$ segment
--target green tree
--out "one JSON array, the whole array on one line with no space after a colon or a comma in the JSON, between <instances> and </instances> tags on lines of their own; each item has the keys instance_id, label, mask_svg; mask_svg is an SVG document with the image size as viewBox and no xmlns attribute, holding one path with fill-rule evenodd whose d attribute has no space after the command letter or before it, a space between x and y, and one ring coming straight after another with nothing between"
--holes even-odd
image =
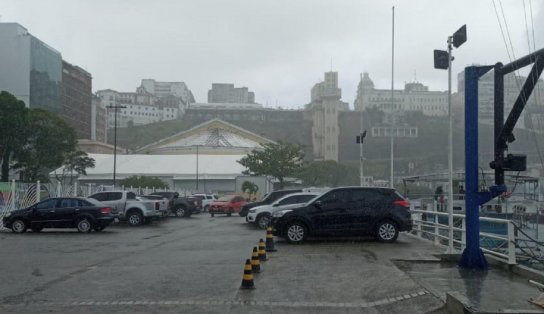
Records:
<instances>
[{"instance_id":1,"label":"green tree","mask_svg":"<svg viewBox=\"0 0 544 314\"><path fill-rule=\"evenodd\" d=\"M28 126L26 129L26 144L14 168L20 169L23 179L29 181L34 181L39 180L48 181L48 172L63 165L66 157L69 153L75 151L77 142L75 131L62 119L55 114L45 110L37 108L29 110L28 119Z\"/></svg>"},{"instance_id":2,"label":"green tree","mask_svg":"<svg viewBox=\"0 0 544 314\"><path fill-rule=\"evenodd\" d=\"M295 176L298 172L301 166L304 155L300 147L291 144L277 143L269 143L263 145L264 150L254 150L237 162L239 163L247 169L243 173L247 175L254 175L260 176L262 175L275 177L279 182L280 189L283 189L284 183L286 177Z\"/></svg>"},{"instance_id":3,"label":"green tree","mask_svg":"<svg viewBox=\"0 0 544 314\"><path fill-rule=\"evenodd\" d=\"M359 177L358 179L359 170L352 166L341 164L330 160L328 161L321 161L308 163L301 168L298 174L298 178L302 180L304 185L311 186L332 187L350 185L359 185Z\"/></svg>"},{"instance_id":4,"label":"green tree","mask_svg":"<svg viewBox=\"0 0 544 314\"><path fill-rule=\"evenodd\" d=\"M25 129L27 122L27 114L28 110L23 101L17 100L15 96L3 90L0 94L0 156L1 172L0 181L9 181L9 171L12 167L12 162L22 150L26 142Z\"/></svg>"},{"instance_id":5,"label":"green tree","mask_svg":"<svg viewBox=\"0 0 544 314\"><path fill-rule=\"evenodd\" d=\"M121 181L121 184L126 187L142 187L142 188L146 187L151 188L169 188L169 185L160 179L156 177L140 176L135 175L133 176L128 177Z\"/></svg>"},{"instance_id":6,"label":"green tree","mask_svg":"<svg viewBox=\"0 0 544 314\"><path fill-rule=\"evenodd\" d=\"M93 158L89 157L87 153L77 150L79 151L72 151L66 154L64 163L62 168L62 172L60 176L57 176L57 180L64 181L64 179L69 173L70 179L70 185L73 181L73 176L74 172L80 175L87 175L86 168L95 168L95 161Z\"/></svg>"},{"instance_id":7,"label":"green tree","mask_svg":"<svg viewBox=\"0 0 544 314\"><path fill-rule=\"evenodd\" d=\"M244 181L242 184L242 188L241 186L242 191L248 194L250 198L257 193L259 189L258 185L253 182L249 181Z\"/></svg>"}]
</instances>

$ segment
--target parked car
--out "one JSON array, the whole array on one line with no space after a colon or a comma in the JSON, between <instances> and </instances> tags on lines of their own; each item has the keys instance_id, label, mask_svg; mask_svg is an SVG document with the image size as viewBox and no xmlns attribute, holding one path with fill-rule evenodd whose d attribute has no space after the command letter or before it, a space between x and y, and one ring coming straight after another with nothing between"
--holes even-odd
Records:
<instances>
[{"instance_id":1,"label":"parked car","mask_svg":"<svg viewBox=\"0 0 544 314\"><path fill-rule=\"evenodd\" d=\"M212 202L218 199L218 196L214 194L193 194L194 197L197 197L201 199L204 212L207 212Z\"/></svg>"},{"instance_id":2,"label":"parked car","mask_svg":"<svg viewBox=\"0 0 544 314\"><path fill-rule=\"evenodd\" d=\"M267 205L271 204L278 199L288 194L302 192L302 189L292 189L288 190L282 190L274 191L270 193L265 195L263 199L261 201L253 202L247 204L243 206L243 207L239 213L239 215L243 217L247 216L248 213L251 208L262 205Z\"/></svg>"},{"instance_id":3,"label":"parked car","mask_svg":"<svg viewBox=\"0 0 544 314\"><path fill-rule=\"evenodd\" d=\"M128 191L110 191L106 192L98 192L88 197L94 199L115 209L119 213L119 218L127 221L130 226L137 226L141 225L145 222L150 222L151 220L159 218L161 216L160 207L160 202L156 200L146 200L142 199L138 200L135 193Z\"/></svg>"},{"instance_id":4,"label":"parked car","mask_svg":"<svg viewBox=\"0 0 544 314\"><path fill-rule=\"evenodd\" d=\"M271 204L267 205L261 205L250 209L246 218L246 222L254 224L261 229L265 229L269 226L273 213L279 210L284 210L299 207L308 202L320 194L318 193L303 192L301 193L297 193L289 194L277 200Z\"/></svg>"},{"instance_id":5,"label":"parked car","mask_svg":"<svg viewBox=\"0 0 544 314\"><path fill-rule=\"evenodd\" d=\"M190 217L196 209L195 208L194 203L185 198L179 196L179 192L155 192L150 195L156 195L164 197L168 199L168 207L169 211L178 217Z\"/></svg>"},{"instance_id":6,"label":"parked car","mask_svg":"<svg viewBox=\"0 0 544 314\"><path fill-rule=\"evenodd\" d=\"M168 200L164 197L156 195L140 195L136 197L138 198L136 199L152 200L159 201L160 206L159 209L160 212L162 217L166 217L169 213L168 206Z\"/></svg>"},{"instance_id":7,"label":"parked car","mask_svg":"<svg viewBox=\"0 0 544 314\"><path fill-rule=\"evenodd\" d=\"M238 195L227 195L221 197L217 200L212 203L209 209L212 218L216 214L225 214L230 217L233 213L239 213L242 207L242 206L246 204L246 200L242 196Z\"/></svg>"},{"instance_id":8,"label":"parked car","mask_svg":"<svg viewBox=\"0 0 544 314\"><path fill-rule=\"evenodd\" d=\"M29 228L34 232L39 232L44 228L76 228L80 232L89 232L94 229L97 232L101 231L114 221L111 208L93 199L74 197L63 197L61 198L49 198L26 208L12 211L6 214L3 218L3 223L4 227L9 228L16 233L25 233Z\"/></svg>"},{"instance_id":9,"label":"parked car","mask_svg":"<svg viewBox=\"0 0 544 314\"><path fill-rule=\"evenodd\" d=\"M309 236L350 236L373 235L381 242L393 242L397 239L399 232L411 230L413 224L410 212L410 203L394 189L377 187L344 187L332 189L303 206L299 208L278 211L273 214L272 222L274 235L286 238L288 242L295 243L303 242Z\"/></svg>"},{"instance_id":10,"label":"parked car","mask_svg":"<svg viewBox=\"0 0 544 314\"><path fill-rule=\"evenodd\" d=\"M192 213L197 214L202 212L203 205L202 200L202 199L199 198L194 196L187 196L186 198L189 202L193 204L194 208L194 212Z\"/></svg>"}]
</instances>

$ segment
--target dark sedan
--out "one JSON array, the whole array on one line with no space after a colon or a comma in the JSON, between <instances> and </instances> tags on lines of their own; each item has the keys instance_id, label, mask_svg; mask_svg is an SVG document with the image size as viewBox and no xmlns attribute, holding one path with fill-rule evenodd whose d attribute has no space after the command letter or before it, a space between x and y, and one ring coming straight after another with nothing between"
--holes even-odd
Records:
<instances>
[{"instance_id":1,"label":"dark sedan","mask_svg":"<svg viewBox=\"0 0 544 314\"><path fill-rule=\"evenodd\" d=\"M101 231L115 220L111 212L111 208L93 199L73 197L63 197L61 198L49 198L24 209L16 210L9 213L3 218L3 223L4 227L9 228L16 233L25 233L29 228L34 232L39 232L44 228L76 228L80 232Z\"/></svg>"}]
</instances>

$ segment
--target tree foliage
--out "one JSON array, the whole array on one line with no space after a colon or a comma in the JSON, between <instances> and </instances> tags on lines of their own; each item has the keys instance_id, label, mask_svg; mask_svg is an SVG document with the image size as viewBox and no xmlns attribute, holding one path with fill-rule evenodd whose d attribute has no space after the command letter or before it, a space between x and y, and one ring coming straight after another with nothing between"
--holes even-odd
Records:
<instances>
[{"instance_id":1,"label":"tree foliage","mask_svg":"<svg viewBox=\"0 0 544 314\"><path fill-rule=\"evenodd\" d=\"M130 187L130 186L134 187L151 188L169 188L169 185L160 179L156 177L140 176L135 175L133 176L128 177L121 181L121 184L126 187Z\"/></svg>"},{"instance_id":2,"label":"tree foliage","mask_svg":"<svg viewBox=\"0 0 544 314\"><path fill-rule=\"evenodd\" d=\"M298 172L301 166L304 155L300 147L291 144L279 143L269 143L263 145L264 149L262 150L254 150L237 162L239 163L247 169L243 173L247 175L268 176L276 178L279 182L280 190L284 187L285 178L290 177L294 177Z\"/></svg>"},{"instance_id":3,"label":"tree foliage","mask_svg":"<svg viewBox=\"0 0 544 314\"><path fill-rule=\"evenodd\" d=\"M74 173L81 175L87 175L86 168L95 168L95 161L93 158L89 157L87 153L77 150L79 151L72 151L67 153L63 165L61 174L56 176L58 181L64 181L64 178L69 175L70 177L70 185L73 181L73 177Z\"/></svg>"},{"instance_id":4,"label":"tree foliage","mask_svg":"<svg viewBox=\"0 0 544 314\"><path fill-rule=\"evenodd\" d=\"M241 188L243 192L247 193L250 198L257 193L259 189L258 185L253 182L249 181L244 181L242 184Z\"/></svg>"},{"instance_id":5,"label":"tree foliage","mask_svg":"<svg viewBox=\"0 0 544 314\"><path fill-rule=\"evenodd\" d=\"M0 181L8 181L9 177L9 171L12 165L13 161L21 151L26 142L25 129L27 122L27 116L28 110L23 102L16 99L17 98L10 93L3 91L0 94L0 153L1 173Z\"/></svg>"},{"instance_id":6,"label":"tree foliage","mask_svg":"<svg viewBox=\"0 0 544 314\"><path fill-rule=\"evenodd\" d=\"M321 161L308 163L301 168L298 174L298 178L302 180L304 186L325 187L332 187L350 185L359 185L359 177L358 179L359 170L354 167L338 163L334 161L329 160L327 161Z\"/></svg>"},{"instance_id":7,"label":"tree foliage","mask_svg":"<svg viewBox=\"0 0 544 314\"><path fill-rule=\"evenodd\" d=\"M19 158L15 168L20 169L23 179L27 181L35 181L40 179L46 181L48 180L48 171L60 167L64 162L67 155L71 152L75 151L77 143L76 133L65 121L55 114L43 109L35 108L28 111L28 126L26 129L26 143Z\"/></svg>"}]
</instances>

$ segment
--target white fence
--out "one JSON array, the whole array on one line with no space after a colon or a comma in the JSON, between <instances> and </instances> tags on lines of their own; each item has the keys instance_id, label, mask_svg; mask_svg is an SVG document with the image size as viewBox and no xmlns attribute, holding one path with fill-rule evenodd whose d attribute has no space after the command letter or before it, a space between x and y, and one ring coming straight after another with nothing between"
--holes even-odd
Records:
<instances>
[{"instance_id":1,"label":"white fence","mask_svg":"<svg viewBox=\"0 0 544 314\"><path fill-rule=\"evenodd\" d=\"M11 182L0 182L0 220L7 213L13 210L27 207L41 200L51 197L66 197L70 196L87 197L97 192L113 190L128 190L140 195L146 195L154 192L163 191L173 191L170 189L159 189L144 187L127 187L123 186L114 188L114 186L98 185L93 185L89 184L83 185L79 185L77 181L73 184L49 183L43 183L39 182L33 183L25 183L13 181ZM194 191L184 190L176 190L181 195L191 195ZM0 229L2 227L0 222Z\"/></svg>"},{"instance_id":2,"label":"white fence","mask_svg":"<svg viewBox=\"0 0 544 314\"><path fill-rule=\"evenodd\" d=\"M452 227L454 237L450 238L450 228L448 222L449 214L445 212L422 210L411 210L414 223L414 227L412 233L418 237L432 241L437 245L441 245L445 247L452 247L460 253L466 248L466 220L464 214L453 214L454 223ZM491 254L506 261L509 265L517 264L516 249L517 238L515 230L516 228L515 224L510 220L485 217L480 217L480 243L482 250L486 253ZM493 225L498 232L482 232L482 230L489 229L493 229ZM482 228L482 225L489 226L491 228Z\"/></svg>"}]
</instances>

